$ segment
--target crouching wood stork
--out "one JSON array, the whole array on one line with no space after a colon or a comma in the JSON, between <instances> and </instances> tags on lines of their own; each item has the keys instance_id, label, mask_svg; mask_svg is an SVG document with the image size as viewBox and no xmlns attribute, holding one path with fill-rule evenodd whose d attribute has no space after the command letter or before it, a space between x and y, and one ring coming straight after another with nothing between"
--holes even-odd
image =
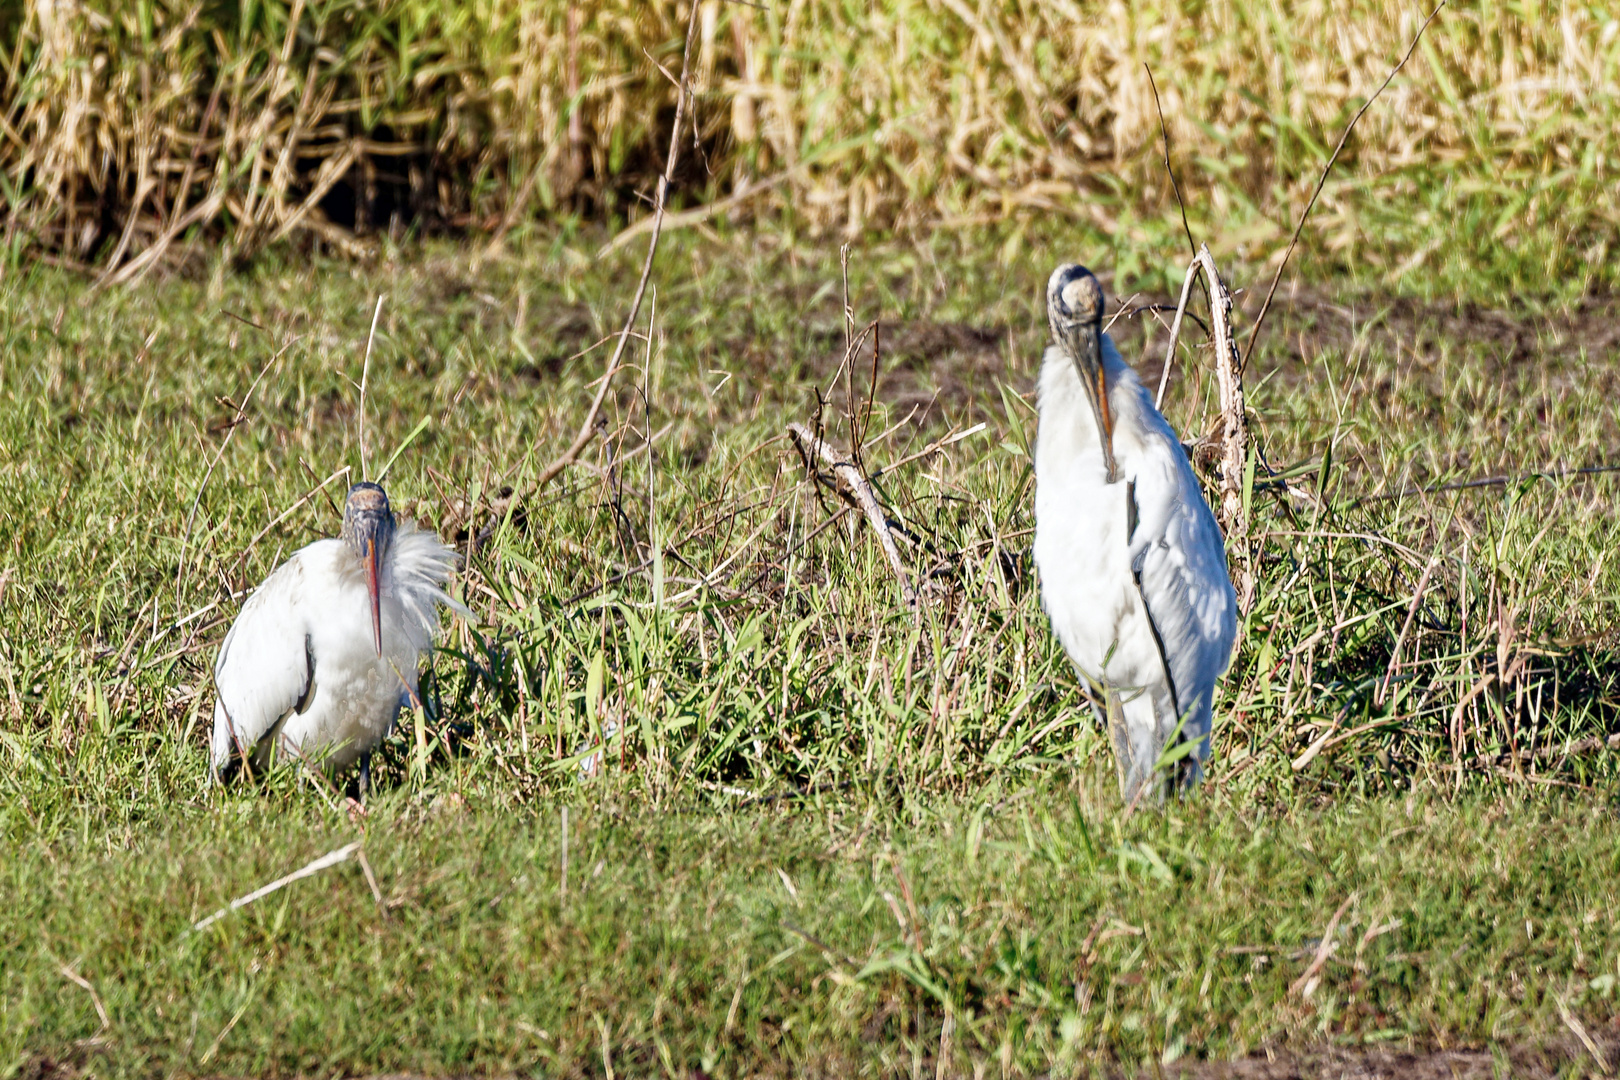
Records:
<instances>
[{"instance_id":1,"label":"crouching wood stork","mask_svg":"<svg viewBox=\"0 0 1620 1080\"><path fill-rule=\"evenodd\" d=\"M1039 385L1034 558L1041 577L1042 601L1058 639L1091 692L1091 704L1114 744L1122 795L1133 803L1151 779L1153 795L1197 783L1208 755L1213 687L1228 665L1236 629L1236 604L1220 531L1173 429L1101 327L1105 296L1097 279L1083 266L1065 263L1052 272L1045 302L1053 342L1045 351ZM1155 779L1160 760L1174 763Z\"/></svg>"},{"instance_id":2,"label":"crouching wood stork","mask_svg":"<svg viewBox=\"0 0 1620 1080\"><path fill-rule=\"evenodd\" d=\"M279 749L336 773L361 762L360 792L368 787L370 752L388 735L402 707L417 695L419 663L431 648L441 605L471 615L443 591L458 557L433 534L396 521L383 487L364 481L353 486L347 496L340 537L317 541L300 549L269 575L244 605L221 647L213 669L217 693L211 751L213 772L224 782L246 761L257 771L267 767Z\"/></svg>"}]
</instances>

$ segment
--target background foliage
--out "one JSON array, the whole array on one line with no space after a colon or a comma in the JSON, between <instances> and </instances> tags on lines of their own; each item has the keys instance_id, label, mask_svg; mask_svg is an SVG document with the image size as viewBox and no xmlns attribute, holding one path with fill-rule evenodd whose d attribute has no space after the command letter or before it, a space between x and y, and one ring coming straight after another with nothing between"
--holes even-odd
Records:
<instances>
[{"instance_id":1,"label":"background foliage","mask_svg":"<svg viewBox=\"0 0 1620 1080\"><path fill-rule=\"evenodd\" d=\"M452 6L421 0L255 0L210 4L185 0L25 0L0 25L5 125L0 153L11 242L134 274L202 225L239 257L287 235L308 234L349 253L375 252L374 232L413 226L503 230L535 216L635 217L662 161L675 92L668 70L678 70L686 8L673 2L506 0ZM1344 125L1403 53L1426 12L1391 0L1298 3L903 0L854 5L818 0L753 5L701 0L691 154L679 186L689 204L745 195L735 213L782 207L817 229L956 227L974 221L1070 216L1140 244L1174 207L1163 168L1151 68L1195 223L1211 225L1219 255L1273 256ZM1471 0L1446 7L1384 99L1362 120L1308 237L1336 266L1370 266L1421 291L1455 281L1499 245L1514 248L1526 266L1515 286L1546 294L1566 279L1612 283L1620 120L1620 20L1602 3Z\"/></svg>"}]
</instances>

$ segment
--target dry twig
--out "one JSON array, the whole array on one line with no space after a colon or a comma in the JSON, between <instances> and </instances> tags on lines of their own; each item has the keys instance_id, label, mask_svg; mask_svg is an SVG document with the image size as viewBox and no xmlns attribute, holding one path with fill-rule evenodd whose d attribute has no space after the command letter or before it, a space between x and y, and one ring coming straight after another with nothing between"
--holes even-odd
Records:
<instances>
[{"instance_id":1,"label":"dry twig","mask_svg":"<svg viewBox=\"0 0 1620 1080\"><path fill-rule=\"evenodd\" d=\"M1304 226L1322 191L1336 161L1357 123L1411 57L1423 34L1448 0L1441 1L1423 22L1402 58L1389 73L1382 84L1365 102L1346 126L1319 178L1317 184L1298 221L1288 247L1279 263L1263 303L1252 327L1240 368L1245 368L1254 351L1258 336L1277 290L1281 277L1298 242Z\"/></svg>"},{"instance_id":2,"label":"dry twig","mask_svg":"<svg viewBox=\"0 0 1620 1080\"><path fill-rule=\"evenodd\" d=\"M232 901L226 906L194 924L191 930L200 932L230 913L277 891L290 883L303 879L347 860L361 849L361 842L357 841L333 851L309 863L303 867L256 890Z\"/></svg>"},{"instance_id":3,"label":"dry twig","mask_svg":"<svg viewBox=\"0 0 1620 1080\"><path fill-rule=\"evenodd\" d=\"M677 90L677 99L665 169L657 184L650 241L640 277L631 305L595 396L575 439L566 450L543 469L532 486L534 491L540 490L572 463L594 435L598 416L628 343L648 286L663 226L668 189L673 180L679 156L683 118L690 93L687 76L699 5L694 3L690 9L681 70Z\"/></svg>"},{"instance_id":4,"label":"dry twig","mask_svg":"<svg viewBox=\"0 0 1620 1080\"><path fill-rule=\"evenodd\" d=\"M846 502L862 510L875 532L900 585L905 606L916 616L918 611L918 598L888 524L886 516L869 483L853 463L840 457L826 442L818 437L805 425L795 422L788 425L788 431L798 448L807 470L816 476L815 462L819 460L831 469L834 489Z\"/></svg>"},{"instance_id":5,"label":"dry twig","mask_svg":"<svg viewBox=\"0 0 1620 1080\"><path fill-rule=\"evenodd\" d=\"M1307 998L1311 997L1319 982L1319 974L1329 958L1336 944L1334 935L1342 918L1357 898L1357 894L1352 893L1341 904L1329 921L1311 963L1302 974L1290 987L1290 993L1299 994Z\"/></svg>"}]
</instances>

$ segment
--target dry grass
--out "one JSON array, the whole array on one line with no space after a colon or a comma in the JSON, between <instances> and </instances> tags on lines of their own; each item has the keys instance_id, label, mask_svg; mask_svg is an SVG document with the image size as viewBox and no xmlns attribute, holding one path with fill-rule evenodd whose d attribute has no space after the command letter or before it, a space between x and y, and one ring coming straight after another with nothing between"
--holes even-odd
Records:
<instances>
[{"instance_id":1,"label":"dry grass","mask_svg":"<svg viewBox=\"0 0 1620 1080\"><path fill-rule=\"evenodd\" d=\"M578 211L634 216L660 164L675 88L654 62L676 63L687 9L671 1L443 6L415 0L279 0L212 10L186 0L67 4L29 0L20 19L0 28L7 124L0 150L13 242L132 276L202 224L244 256L281 237L305 232L352 254L374 250L368 232L414 222L504 230L531 215ZM844 5L825 0L756 6L705 0L700 4L693 156L685 173L687 199L720 199L778 179L758 200L788 205L816 228L908 227L1016 217L1026 210L1074 215L1139 248L1157 235L1143 224L1171 212L1147 67L1154 71L1196 225L1218 222L1217 256L1273 257L1345 118L1376 88L1427 12L1384 0L1302 4L1026 2ZM1393 279L1494 243L1534 249L1535 273L1612 281L1609 243L1619 218L1614 170L1620 151L1620 22L1600 5L1459 3L1442 12L1412 63L1363 121L1306 239L1340 262L1372 262Z\"/></svg>"}]
</instances>

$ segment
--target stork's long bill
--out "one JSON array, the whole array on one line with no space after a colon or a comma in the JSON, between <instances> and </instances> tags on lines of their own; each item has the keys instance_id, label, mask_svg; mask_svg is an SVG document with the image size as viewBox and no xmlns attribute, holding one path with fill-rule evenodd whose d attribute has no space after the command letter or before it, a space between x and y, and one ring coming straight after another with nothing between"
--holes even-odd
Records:
<instances>
[{"instance_id":1,"label":"stork's long bill","mask_svg":"<svg viewBox=\"0 0 1620 1080\"><path fill-rule=\"evenodd\" d=\"M374 641L377 654L380 658L382 654L382 640L379 577L379 569L380 557L375 539L368 539L364 560L366 571Z\"/></svg>"},{"instance_id":2,"label":"stork's long bill","mask_svg":"<svg viewBox=\"0 0 1620 1080\"><path fill-rule=\"evenodd\" d=\"M385 492L378 484L362 482L351 487L346 503L342 537L359 559L365 572L374 643L378 656L382 656L381 583L383 565L395 528L395 521Z\"/></svg>"},{"instance_id":3,"label":"stork's long bill","mask_svg":"<svg viewBox=\"0 0 1620 1080\"><path fill-rule=\"evenodd\" d=\"M1066 263L1053 273L1048 286L1048 317L1054 340L1074 362L1097 421L1109 484L1117 481L1117 469L1112 446L1113 424L1108 398L1105 367L1103 362L1101 319L1105 300L1100 284L1086 268Z\"/></svg>"}]
</instances>

